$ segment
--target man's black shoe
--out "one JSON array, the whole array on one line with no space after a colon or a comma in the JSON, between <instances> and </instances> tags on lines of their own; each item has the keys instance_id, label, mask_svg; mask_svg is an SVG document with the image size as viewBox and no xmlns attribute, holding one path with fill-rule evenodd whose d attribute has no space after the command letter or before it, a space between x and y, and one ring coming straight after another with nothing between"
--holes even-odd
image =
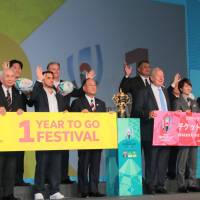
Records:
<instances>
[{"instance_id":1,"label":"man's black shoe","mask_svg":"<svg viewBox=\"0 0 200 200\"><path fill-rule=\"evenodd\" d=\"M188 191L186 187L180 187L179 189L178 187L178 191L181 193L188 193Z\"/></svg>"},{"instance_id":2,"label":"man's black shoe","mask_svg":"<svg viewBox=\"0 0 200 200\"><path fill-rule=\"evenodd\" d=\"M155 190L151 189L148 189L146 192L146 194L150 194L154 195L155 194Z\"/></svg>"},{"instance_id":3,"label":"man's black shoe","mask_svg":"<svg viewBox=\"0 0 200 200\"><path fill-rule=\"evenodd\" d=\"M146 186L145 194L150 194L154 195L155 193L155 189L148 184Z\"/></svg>"},{"instance_id":4,"label":"man's black shoe","mask_svg":"<svg viewBox=\"0 0 200 200\"><path fill-rule=\"evenodd\" d=\"M107 195L97 192L95 193L89 193L89 196L92 197L105 197Z\"/></svg>"},{"instance_id":5,"label":"man's black shoe","mask_svg":"<svg viewBox=\"0 0 200 200\"><path fill-rule=\"evenodd\" d=\"M187 190L191 192L200 192L200 188L196 186L191 186L186 188L188 189Z\"/></svg>"},{"instance_id":6,"label":"man's black shoe","mask_svg":"<svg viewBox=\"0 0 200 200\"><path fill-rule=\"evenodd\" d=\"M63 179L61 182L61 184L72 184L76 182L69 179Z\"/></svg>"},{"instance_id":7,"label":"man's black shoe","mask_svg":"<svg viewBox=\"0 0 200 200\"><path fill-rule=\"evenodd\" d=\"M31 184L29 183L21 182L17 182L16 181L15 186L31 186Z\"/></svg>"},{"instance_id":8,"label":"man's black shoe","mask_svg":"<svg viewBox=\"0 0 200 200\"><path fill-rule=\"evenodd\" d=\"M10 196L3 197L3 200L20 200L20 198L17 198L12 195L8 195Z\"/></svg>"},{"instance_id":9,"label":"man's black shoe","mask_svg":"<svg viewBox=\"0 0 200 200\"><path fill-rule=\"evenodd\" d=\"M80 196L82 198L87 198L88 196L88 194L86 193L81 193Z\"/></svg>"},{"instance_id":10,"label":"man's black shoe","mask_svg":"<svg viewBox=\"0 0 200 200\"><path fill-rule=\"evenodd\" d=\"M167 192L166 188L162 187L156 189L156 193L162 194L166 194Z\"/></svg>"}]
</instances>

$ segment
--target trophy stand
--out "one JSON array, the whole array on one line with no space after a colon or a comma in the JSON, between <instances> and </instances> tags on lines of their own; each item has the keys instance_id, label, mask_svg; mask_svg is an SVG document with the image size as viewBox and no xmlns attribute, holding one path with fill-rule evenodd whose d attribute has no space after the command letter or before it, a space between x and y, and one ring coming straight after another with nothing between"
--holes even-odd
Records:
<instances>
[{"instance_id":1,"label":"trophy stand","mask_svg":"<svg viewBox=\"0 0 200 200\"><path fill-rule=\"evenodd\" d=\"M107 196L127 196L142 195L142 173L141 156L140 133L140 119L127 118L126 109L127 104L131 102L130 98L127 94L123 93L121 89L118 93L113 96L113 100L118 109L118 117L117 121L118 131L118 150L106 150L106 175L107 179L106 184L106 190Z\"/></svg>"}]
</instances>

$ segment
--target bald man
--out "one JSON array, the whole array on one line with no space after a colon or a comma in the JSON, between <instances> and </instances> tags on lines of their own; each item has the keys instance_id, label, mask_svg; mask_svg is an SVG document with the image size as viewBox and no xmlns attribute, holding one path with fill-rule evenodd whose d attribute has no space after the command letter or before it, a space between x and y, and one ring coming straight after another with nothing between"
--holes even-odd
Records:
<instances>
[{"instance_id":1,"label":"bald man","mask_svg":"<svg viewBox=\"0 0 200 200\"><path fill-rule=\"evenodd\" d=\"M93 197L102 197L106 195L99 193L98 188L99 176L100 168L101 154L101 150L78 150L78 186L81 198L87 198L88 196ZM72 111L75 112L82 112L86 113L91 112L106 112L106 106L104 102L96 97L97 88L96 81L92 79L86 79L83 84L83 89L85 93L85 96L77 99L72 102Z\"/></svg>"}]
</instances>

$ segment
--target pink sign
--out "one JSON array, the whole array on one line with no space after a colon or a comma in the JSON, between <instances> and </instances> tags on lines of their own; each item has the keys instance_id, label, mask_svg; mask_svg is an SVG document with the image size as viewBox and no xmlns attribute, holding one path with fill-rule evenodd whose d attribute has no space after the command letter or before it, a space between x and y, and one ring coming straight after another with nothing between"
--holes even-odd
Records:
<instances>
[{"instance_id":1,"label":"pink sign","mask_svg":"<svg viewBox=\"0 0 200 200\"><path fill-rule=\"evenodd\" d=\"M156 116L154 120L154 128L153 141L153 145L158 146L200 146L200 114L198 113L175 112L168 112L156 111Z\"/></svg>"}]
</instances>

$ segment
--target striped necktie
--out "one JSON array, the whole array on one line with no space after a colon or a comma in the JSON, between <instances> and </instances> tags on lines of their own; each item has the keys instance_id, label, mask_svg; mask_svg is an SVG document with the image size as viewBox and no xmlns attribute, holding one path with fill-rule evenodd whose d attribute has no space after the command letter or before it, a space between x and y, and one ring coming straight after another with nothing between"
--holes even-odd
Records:
<instances>
[{"instance_id":1,"label":"striped necktie","mask_svg":"<svg viewBox=\"0 0 200 200\"><path fill-rule=\"evenodd\" d=\"M7 109L8 113L10 111L12 111L12 103L11 96L9 90L7 90L7 94L6 98L8 106L7 105L8 111Z\"/></svg>"},{"instance_id":2,"label":"striped necktie","mask_svg":"<svg viewBox=\"0 0 200 200\"><path fill-rule=\"evenodd\" d=\"M92 99L91 98L90 106L92 111L94 112L95 110L94 100Z\"/></svg>"}]
</instances>

